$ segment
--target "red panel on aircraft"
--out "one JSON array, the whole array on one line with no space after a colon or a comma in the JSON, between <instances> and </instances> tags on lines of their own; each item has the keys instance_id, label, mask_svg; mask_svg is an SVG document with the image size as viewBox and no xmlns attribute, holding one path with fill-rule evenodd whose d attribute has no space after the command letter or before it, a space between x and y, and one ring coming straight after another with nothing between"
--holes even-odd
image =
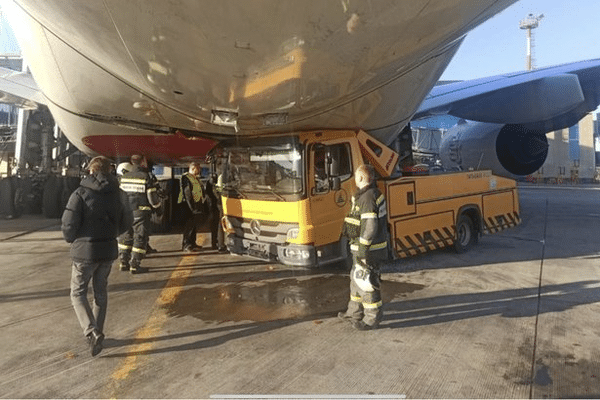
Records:
<instances>
[{"instance_id":1,"label":"red panel on aircraft","mask_svg":"<svg viewBox=\"0 0 600 400\"><path fill-rule=\"evenodd\" d=\"M209 139L194 137L188 137L180 133L175 134L155 135L126 135L121 136L113 135L106 135L88 136L83 138L83 143L92 150L107 157L122 158L129 157L134 154L142 154L154 162L170 164L168 163L186 162L193 160L202 160L206 155L218 142Z\"/></svg>"}]
</instances>

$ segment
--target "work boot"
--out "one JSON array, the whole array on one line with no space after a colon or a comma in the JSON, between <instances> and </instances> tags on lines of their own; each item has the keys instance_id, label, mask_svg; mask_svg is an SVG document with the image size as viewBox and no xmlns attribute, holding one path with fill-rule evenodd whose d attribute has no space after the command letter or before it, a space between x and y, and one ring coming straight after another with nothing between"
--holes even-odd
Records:
<instances>
[{"instance_id":1,"label":"work boot","mask_svg":"<svg viewBox=\"0 0 600 400\"><path fill-rule=\"evenodd\" d=\"M120 261L120 263L119 267L120 271L128 271L130 270L130 266L128 262L126 261Z\"/></svg>"},{"instance_id":2,"label":"work boot","mask_svg":"<svg viewBox=\"0 0 600 400\"><path fill-rule=\"evenodd\" d=\"M350 316L345 313L347 312L339 312L337 315L340 320L347 321L351 321L353 318Z\"/></svg>"},{"instance_id":3,"label":"work boot","mask_svg":"<svg viewBox=\"0 0 600 400\"><path fill-rule=\"evenodd\" d=\"M352 326L356 329L362 331L364 331L376 329L377 325L373 325L373 326L367 324L363 321L362 320L360 321L352 321Z\"/></svg>"},{"instance_id":4,"label":"work boot","mask_svg":"<svg viewBox=\"0 0 600 400\"><path fill-rule=\"evenodd\" d=\"M129 270L131 274L136 274L145 273L149 271L150 270L146 267L141 267L139 263L134 263L132 262Z\"/></svg>"},{"instance_id":5,"label":"work boot","mask_svg":"<svg viewBox=\"0 0 600 400\"><path fill-rule=\"evenodd\" d=\"M188 253L193 253L198 252L202 250L202 248L201 246L193 245L188 245L183 248L183 252Z\"/></svg>"}]
</instances>

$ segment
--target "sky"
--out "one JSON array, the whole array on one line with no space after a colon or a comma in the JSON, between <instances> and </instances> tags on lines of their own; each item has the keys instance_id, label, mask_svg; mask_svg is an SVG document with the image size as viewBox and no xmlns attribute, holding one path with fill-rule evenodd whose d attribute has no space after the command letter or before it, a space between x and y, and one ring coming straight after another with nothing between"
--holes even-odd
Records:
<instances>
[{"instance_id":1,"label":"sky","mask_svg":"<svg viewBox=\"0 0 600 400\"><path fill-rule=\"evenodd\" d=\"M441 80L466 80L525 70L526 66L526 31L519 28L519 22L530 14L545 14L534 32L535 45L534 52L534 67L544 67L596 58L600 58L600 0L520 0L470 32L457 53L442 76Z\"/></svg>"},{"instance_id":2,"label":"sky","mask_svg":"<svg viewBox=\"0 0 600 400\"><path fill-rule=\"evenodd\" d=\"M0 0L0 54L20 54L20 49L17 41L11 27L8 23L4 13L1 13L1 7L3 2Z\"/></svg>"}]
</instances>

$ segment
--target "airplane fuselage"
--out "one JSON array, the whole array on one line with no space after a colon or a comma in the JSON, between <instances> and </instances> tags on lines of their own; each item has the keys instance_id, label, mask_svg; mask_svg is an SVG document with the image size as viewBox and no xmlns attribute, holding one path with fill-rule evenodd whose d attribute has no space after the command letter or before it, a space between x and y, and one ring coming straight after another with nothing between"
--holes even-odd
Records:
<instances>
[{"instance_id":1,"label":"airplane fuselage","mask_svg":"<svg viewBox=\"0 0 600 400\"><path fill-rule=\"evenodd\" d=\"M277 134L302 130L362 128L385 143L407 123L447 66L468 31L517 0L428 0L356 2L348 0L291 1L273 0L243 2L230 0L169 2L159 1L142 2L107 0L100 2L15 0L7 9L27 61L57 123L75 145L89 154L123 157L139 151L162 162L186 160L205 153L220 138L241 135Z\"/></svg>"}]
</instances>

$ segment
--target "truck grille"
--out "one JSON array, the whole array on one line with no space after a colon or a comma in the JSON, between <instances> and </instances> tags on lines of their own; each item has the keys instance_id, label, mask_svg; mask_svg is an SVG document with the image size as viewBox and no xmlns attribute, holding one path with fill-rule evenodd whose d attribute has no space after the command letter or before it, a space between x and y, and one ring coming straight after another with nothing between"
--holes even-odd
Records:
<instances>
[{"instance_id":1,"label":"truck grille","mask_svg":"<svg viewBox=\"0 0 600 400\"><path fill-rule=\"evenodd\" d=\"M234 227L236 236L245 239L254 240L268 243L279 244L285 244L286 242L288 229L299 228L299 224L249 219L245 218L240 218L228 217Z\"/></svg>"}]
</instances>

